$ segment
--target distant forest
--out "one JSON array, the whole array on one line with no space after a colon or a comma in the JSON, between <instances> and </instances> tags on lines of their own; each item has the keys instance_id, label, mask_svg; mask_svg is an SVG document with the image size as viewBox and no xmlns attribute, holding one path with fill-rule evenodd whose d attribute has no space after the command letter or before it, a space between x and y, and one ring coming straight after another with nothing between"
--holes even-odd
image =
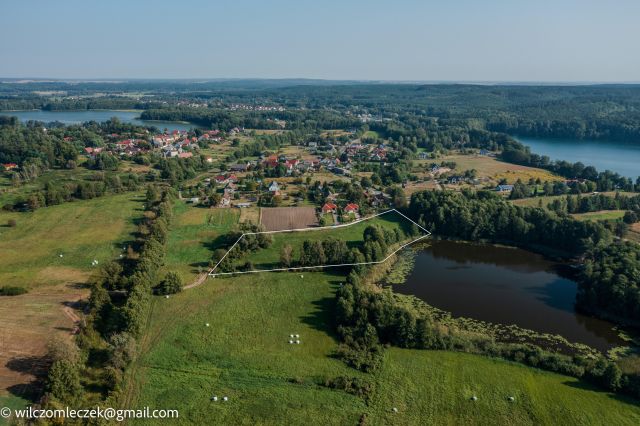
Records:
<instances>
[{"instance_id":1,"label":"distant forest","mask_svg":"<svg viewBox=\"0 0 640 426\"><path fill-rule=\"evenodd\" d=\"M63 82L0 83L0 110L31 109L61 110L130 108L147 110L143 117L167 120L178 119L206 125L222 118L223 122L274 128L274 119L291 121L293 111L323 111L341 127L351 121L349 114L371 114L372 119L398 120L405 123L428 118L464 121L468 127L528 136L586 139L606 139L640 144L640 85L528 86L503 85L401 84L382 84L309 80L222 80L201 83L186 81L81 82L72 84ZM250 112L230 111L228 106L234 104L283 106L286 111ZM189 103L196 103L204 107L192 108Z\"/></svg>"}]
</instances>

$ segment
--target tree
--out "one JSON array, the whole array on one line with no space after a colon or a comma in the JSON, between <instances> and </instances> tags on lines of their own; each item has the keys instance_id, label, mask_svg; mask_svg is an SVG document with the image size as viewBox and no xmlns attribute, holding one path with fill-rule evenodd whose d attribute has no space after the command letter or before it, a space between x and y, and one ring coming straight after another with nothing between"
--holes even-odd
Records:
<instances>
[{"instance_id":1,"label":"tree","mask_svg":"<svg viewBox=\"0 0 640 426\"><path fill-rule=\"evenodd\" d=\"M74 403L79 396L82 390L78 368L76 364L69 360L61 359L53 362L49 372L46 388L51 395L59 401L70 405Z\"/></svg>"},{"instance_id":2,"label":"tree","mask_svg":"<svg viewBox=\"0 0 640 426\"><path fill-rule=\"evenodd\" d=\"M282 247L280 258L280 260L281 264L285 267L290 267L292 263L292 254L293 250L291 246L287 244Z\"/></svg>"},{"instance_id":3,"label":"tree","mask_svg":"<svg viewBox=\"0 0 640 426\"><path fill-rule=\"evenodd\" d=\"M183 284L182 279L176 272L169 272L164 279L157 288L157 292L162 295L174 294L180 292L182 289Z\"/></svg>"}]
</instances>

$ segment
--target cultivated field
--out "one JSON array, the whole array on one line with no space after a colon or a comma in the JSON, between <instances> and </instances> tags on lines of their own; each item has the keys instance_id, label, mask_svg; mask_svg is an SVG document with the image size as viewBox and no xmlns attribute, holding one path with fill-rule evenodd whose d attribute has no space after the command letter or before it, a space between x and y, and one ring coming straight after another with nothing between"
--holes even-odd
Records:
<instances>
[{"instance_id":1,"label":"cultivated field","mask_svg":"<svg viewBox=\"0 0 640 426\"><path fill-rule=\"evenodd\" d=\"M640 408L570 377L545 372L513 363L466 354L391 348L387 350L382 369L372 374L364 374L350 368L332 356L337 347L332 327L334 291L345 276L327 273L304 273L304 280L296 273L265 274L211 279L204 285L167 299L156 298L147 333L140 350L141 357L132 368L125 389L124 406L174 407L180 410L179 424L284 424L331 425L358 424L364 414L370 425L395 424L602 424L605 418L609 424L637 424L640 420ZM359 377L374 385L369 402L345 392L321 386L325 381L338 376ZM288 340L291 333L300 335L301 345L289 345ZM209 400L213 395L230 397L227 402ZM513 403L506 400L509 394L517 397ZM147 419L136 423L161 424ZM474 394L479 397L478 402L469 401Z\"/></svg>"},{"instance_id":2,"label":"cultivated field","mask_svg":"<svg viewBox=\"0 0 640 426\"><path fill-rule=\"evenodd\" d=\"M40 209L31 213L18 213L0 212L0 285L10 285L28 288L30 292L21 296L0 297L0 406L9 401L15 405L25 404L23 396L28 396L33 389L28 386L38 372L49 340L69 338L76 325L78 314L74 308L77 301L88 296L89 290L83 286L94 269L90 264L94 259L102 263L115 258L121 253L123 243L130 240L135 229L134 218L141 214L142 197L130 193L84 201L77 201ZM10 219L15 219L18 225L13 228L3 226Z\"/></svg>"},{"instance_id":3,"label":"cultivated field","mask_svg":"<svg viewBox=\"0 0 640 426\"><path fill-rule=\"evenodd\" d=\"M295 229L318 226L318 219L314 207L277 207L275 208L262 208L260 214L260 223L263 227L265 231L269 231Z\"/></svg>"}]
</instances>

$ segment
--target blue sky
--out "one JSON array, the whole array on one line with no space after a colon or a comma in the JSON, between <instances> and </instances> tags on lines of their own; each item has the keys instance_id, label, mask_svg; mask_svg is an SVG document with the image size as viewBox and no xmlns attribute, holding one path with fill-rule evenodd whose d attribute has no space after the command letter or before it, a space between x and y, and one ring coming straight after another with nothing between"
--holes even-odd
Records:
<instances>
[{"instance_id":1,"label":"blue sky","mask_svg":"<svg viewBox=\"0 0 640 426\"><path fill-rule=\"evenodd\" d=\"M103 78L285 78L292 77L340 79L476 81L640 81L640 0L508 0L398 0L394 1L326 0L186 0L178 1L156 0L0 0L0 77Z\"/></svg>"}]
</instances>

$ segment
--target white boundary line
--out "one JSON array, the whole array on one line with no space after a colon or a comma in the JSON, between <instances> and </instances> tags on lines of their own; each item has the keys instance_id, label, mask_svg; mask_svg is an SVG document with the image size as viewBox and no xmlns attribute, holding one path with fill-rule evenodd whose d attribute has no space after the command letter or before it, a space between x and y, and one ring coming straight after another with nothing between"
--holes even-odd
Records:
<instances>
[{"instance_id":1,"label":"white boundary line","mask_svg":"<svg viewBox=\"0 0 640 426\"><path fill-rule=\"evenodd\" d=\"M208 276L212 277L242 274L269 272L289 271L349 266L379 264L384 262L401 250L410 245L431 235L432 233L411 219L394 208L380 213L345 224L311 228L306 228L285 230L267 231L247 233L243 233L213 268L209 271ZM308 231L313 231L333 229L350 226L391 212L395 212L417 226L426 233L426 234L401 246L390 254L383 260L370 262L349 263L326 265L310 266L286 268L278 268L262 270L241 271L213 273L220 264L245 235L270 234L289 232Z\"/></svg>"}]
</instances>

